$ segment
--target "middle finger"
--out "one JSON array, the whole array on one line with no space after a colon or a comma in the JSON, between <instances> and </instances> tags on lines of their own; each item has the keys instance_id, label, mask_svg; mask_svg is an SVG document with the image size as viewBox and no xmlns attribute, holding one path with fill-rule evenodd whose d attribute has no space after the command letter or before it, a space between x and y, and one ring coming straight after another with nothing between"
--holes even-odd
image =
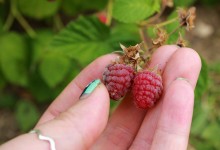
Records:
<instances>
[{"instance_id":1,"label":"middle finger","mask_svg":"<svg viewBox=\"0 0 220 150\"><path fill-rule=\"evenodd\" d=\"M146 115L146 111L138 109L134 106L131 94L128 94L116 110L112 115L106 128L102 135L98 140L94 147L96 149L115 149L113 150L122 149L126 149L129 147L133 140L142 122L145 115ZM163 70L165 66L169 59L178 48L177 46L173 45L171 46L163 46L161 47L153 54L152 59L150 66L151 67L153 68L154 66L159 65L159 69L163 72Z\"/></svg>"}]
</instances>

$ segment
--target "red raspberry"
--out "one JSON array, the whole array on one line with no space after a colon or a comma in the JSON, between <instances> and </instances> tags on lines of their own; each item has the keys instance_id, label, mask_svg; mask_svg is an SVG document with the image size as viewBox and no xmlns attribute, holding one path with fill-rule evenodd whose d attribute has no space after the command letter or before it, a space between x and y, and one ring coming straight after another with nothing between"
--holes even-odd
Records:
<instances>
[{"instance_id":1,"label":"red raspberry","mask_svg":"<svg viewBox=\"0 0 220 150\"><path fill-rule=\"evenodd\" d=\"M162 94L163 87L162 83L162 79L160 75L154 72L148 70L146 71L138 72L135 77L134 80L133 87L132 91L134 99L134 102L138 108L146 109L152 107L160 97Z\"/></svg>"},{"instance_id":2,"label":"red raspberry","mask_svg":"<svg viewBox=\"0 0 220 150\"><path fill-rule=\"evenodd\" d=\"M133 68L127 65L123 64L111 64L107 66L105 71L103 75L104 84L106 85L106 89L107 88L111 99L118 100L124 96L126 96L125 95L131 86L132 85L132 81L134 77L134 72Z\"/></svg>"},{"instance_id":3,"label":"red raspberry","mask_svg":"<svg viewBox=\"0 0 220 150\"><path fill-rule=\"evenodd\" d=\"M98 15L98 18L100 21L101 22L104 24L106 24L107 20L107 18L105 14L102 14Z\"/></svg>"}]
</instances>

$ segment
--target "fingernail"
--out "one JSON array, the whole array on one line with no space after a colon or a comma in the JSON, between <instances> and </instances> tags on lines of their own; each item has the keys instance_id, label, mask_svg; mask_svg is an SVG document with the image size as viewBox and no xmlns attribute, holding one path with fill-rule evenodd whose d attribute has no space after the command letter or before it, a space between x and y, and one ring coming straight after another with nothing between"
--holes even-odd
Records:
<instances>
[{"instance_id":1,"label":"fingernail","mask_svg":"<svg viewBox=\"0 0 220 150\"><path fill-rule=\"evenodd\" d=\"M112 54L123 55L124 55L124 52L122 51L115 51L113 52L112 53Z\"/></svg>"},{"instance_id":2,"label":"fingernail","mask_svg":"<svg viewBox=\"0 0 220 150\"><path fill-rule=\"evenodd\" d=\"M181 77L177 77L176 80L183 80L188 82L189 84L189 80L185 78Z\"/></svg>"},{"instance_id":3,"label":"fingernail","mask_svg":"<svg viewBox=\"0 0 220 150\"><path fill-rule=\"evenodd\" d=\"M101 82L100 79L95 79L97 80L94 80L87 85L80 96L79 100L80 99L83 99L88 97L95 89Z\"/></svg>"}]
</instances>

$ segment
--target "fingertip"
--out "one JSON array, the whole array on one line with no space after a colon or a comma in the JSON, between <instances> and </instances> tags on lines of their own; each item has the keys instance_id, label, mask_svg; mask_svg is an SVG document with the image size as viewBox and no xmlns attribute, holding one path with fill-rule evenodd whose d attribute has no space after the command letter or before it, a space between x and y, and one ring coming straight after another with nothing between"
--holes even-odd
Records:
<instances>
[{"instance_id":1,"label":"fingertip","mask_svg":"<svg viewBox=\"0 0 220 150\"><path fill-rule=\"evenodd\" d=\"M201 68L201 60L199 54L194 50L190 48L179 48L172 56L168 62L165 69L163 76L163 78L165 82L165 88L171 84L176 78L180 77L188 79L188 80L194 89L195 88Z\"/></svg>"},{"instance_id":2,"label":"fingertip","mask_svg":"<svg viewBox=\"0 0 220 150\"><path fill-rule=\"evenodd\" d=\"M180 47L176 45L164 45L160 47L156 50L158 51L163 50L175 49L179 49Z\"/></svg>"},{"instance_id":3,"label":"fingertip","mask_svg":"<svg viewBox=\"0 0 220 150\"><path fill-rule=\"evenodd\" d=\"M104 62L108 61L110 64L110 62L115 60L119 55L116 53L111 53L104 55L97 58L96 61L99 62ZM97 64L99 64L98 62Z\"/></svg>"},{"instance_id":4,"label":"fingertip","mask_svg":"<svg viewBox=\"0 0 220 150\"><path fill-rule=\"evenodd\" d=\"M161 70L162 74L163 72L163 71L167 63L172 56L179 47L175 45L166 45L159 47L153 54L151 60L149 68L153 68L157 65L160 67L157 69Z\"/></svg>"},{"instance_id":5,"label":"fingertip","mask_svg":"<svg viewBox=\"0 0 220 150\"><path fill-rule=\"evenodd\" d=\"M82 107L88 107L88 111L89 110L95 109L93 110L97 111L101 113L102 111L103 113L107 111L105 110L109 110L110 100L108 92L104 84L103 84L98 78L99 82L95 88L94 86L94 90L83 98L81 96L79 103L83 103L80 105L85 105ZM82 101L84 102L81 102Z\"/></svg>"},{"instance_id":6,"label":"fingertip","mask_svg":"<svg viewBox=\"0 0 220 150\"><path fill-rule=\"evenodd\" d=\"M103 83L100 83L92 94L90 98L89 97L89 101L94 101L92 102L100 105L108 105L104 107L110 106L109 105L110 103L110 99L108 91Z\"/></svg>"},{"instance_id":7,"label":"fingertip","mask_svg":"<svg viewBox=\"0 0 220 150\"><path fill-rule=\"evenodd\" d=\"M199 56L198 51L197 53L194 49L186 47L182 47L184 48L180 48L179 51L180 54L179 55L183 54L183 52L185 56L186 55L188 57L192 57L190 58L194 61L192 61L193 65L195 65L200 71L201 67L201 63L202 65L200 55Z\"/></svg>"}]
</instances>

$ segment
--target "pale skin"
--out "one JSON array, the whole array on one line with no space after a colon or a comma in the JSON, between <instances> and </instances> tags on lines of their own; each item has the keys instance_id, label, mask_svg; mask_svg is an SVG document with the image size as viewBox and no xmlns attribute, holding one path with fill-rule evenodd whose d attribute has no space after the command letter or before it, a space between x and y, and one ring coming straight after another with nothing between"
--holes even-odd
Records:
<instances>
[{"instance_id":1,"label":"pale skin","mask_svg":"<svg viewBox=\"0 0 220 150\"><path fill-rule=\"evenodd\" d=\"M55 140L57 150L71 150L75 149L80 150L88 149L101 150L122 150L126 149L137 150L147 149L158 150L162 149L167 150L186 150L188 142L193 110L194 98L194 91L201 67L201 61L199 55L193 50L189 48L180 48L174 45L161 46L153 55L150 65L151 68L158 64L162 72L164 91L162 96L157 105L148 111L137 109L133 104L131 94L128 94L109 119L109 106L110 102L108 93L104 85L100 84L87 98L79 101L79 97L86 85L91 81L98 78L102 79L102 74L106 65L107 65L118 56L114 54L108 54L97 59L84 69L63 91L54 101L45 112L37 124L35 128L40 129L43 135L51 137ZM19 136L0 146L0 150L49 150L49 144L45 141L39 140L35 134L28 133Z\"/></svg>"}]
</instances>

